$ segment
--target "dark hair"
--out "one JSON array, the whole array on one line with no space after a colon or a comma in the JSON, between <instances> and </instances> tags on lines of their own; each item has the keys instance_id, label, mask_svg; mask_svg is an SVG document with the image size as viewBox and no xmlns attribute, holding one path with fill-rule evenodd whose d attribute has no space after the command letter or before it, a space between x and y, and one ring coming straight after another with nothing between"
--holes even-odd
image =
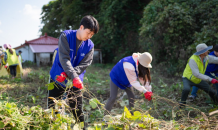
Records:
<instances>
[{"instance_id":1,"label":"dark hair","mask_svg":"<svg viewBox=\"0 0 218 130\"><path fill-rule=\"evenodd\" d=\"M214 51L218 52L218 44L214 46Z\"/></svg>"},{"instance_id":2,"label":"dark hair","mask_svg":"<svg viewBox=\"0 0 218 130\"><path fill-rule=\"evenodd\" d=\"M138 62L138 65L139 77L142 77L145 82L144 83L145 86L146 82L149 82L150 85L151 83L150 71L149 68L147 68L143 66Z\"/></svg>"},{"instance_id":3,"label":"dark hair","mask_svg":"<svg viewBox=\"0 0 218 130\"><path fill-rule=\"evenodd\" d=\"M80 27L82 24L84 27L84 29L91 29L89 30L95 33L95 34L98 33L99 29L99 25L98 22L94 17L90 15L87 15L83 17L80 23Z\"/></svg>"},{"instance_id":4,"label":"dark hair","mask_svg":"<svg viewBox=\"0 0 218 130\"><path fill-rule=\"evenodd\" d=\"M22 51L20 49L18 52L22 53Z\"/></svg>"},{"instance_id":5,"label":"dark hair","mask_svg":"<svg viewBox=\"0 0 218 130\"><path fill-rule=\"evenodd\" d=\"M7 47L5 48L10 50L9 51L12 55L13 53L12 49L10 49Z\"/></svg>"}]
</instances>

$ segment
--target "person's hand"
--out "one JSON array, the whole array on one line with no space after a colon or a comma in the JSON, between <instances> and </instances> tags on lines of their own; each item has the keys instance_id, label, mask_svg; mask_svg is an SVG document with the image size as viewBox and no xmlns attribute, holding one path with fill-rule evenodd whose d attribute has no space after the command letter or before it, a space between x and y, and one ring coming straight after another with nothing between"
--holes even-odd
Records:
<instances>
[{"instance_id":1,"label":"person's hand","mask_svg":"<svg viewBox=\"0 0 218 130\"><path fill-rule=\"evenodd\" d=\"M62 72L60 76L59 77L58 75L56 80L59 82L61 82L65 81L65 80L67 76L65 72Z\"/></svg>"},{"instance_id":2,"label":"person's hand","mask_svg":"<svg viewBox=\"0 0 218 130\"><path fill-rule=\"evenodd\" d=\"M212 78L211 83L214 84L218 83L218 80L214 79L213 80Z\"/></svg>"},{"instance_id":3,"label":"person's hand","mask_svg":"<svg viewBox=\"0 0 218 130\"><path fill-rule=\"evenodd\" d=\"M144 93L145 99L147 99L149 102L152 98L150 97L154 94L152 92L146 91L148 92Z\"/></svg>"},{"instance_id":4,"label":"person's hand","mask_svg":"<svg viewBox=\"0 0 218 130\"><path fill-rule=\"evenodd\" d=\"M73 86L74 86L79 89L83 89L83 84L79 77L77 77L73 79Z\"/></svg>"}]
</instances>

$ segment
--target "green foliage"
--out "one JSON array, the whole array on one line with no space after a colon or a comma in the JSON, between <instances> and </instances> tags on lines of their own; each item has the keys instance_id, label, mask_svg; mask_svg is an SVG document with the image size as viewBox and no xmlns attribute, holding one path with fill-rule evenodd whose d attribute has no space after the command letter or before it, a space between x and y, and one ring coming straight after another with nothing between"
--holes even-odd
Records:
<instances>
[{"instance_id":1,"label":"green foliage","mask_svg":"<svg viewBox=\"0 0 218 130\"><path fill-rule=\"evenodd\" d=\"M188 58L196 51L195 49L196 45L203 42L209 45L215 45L217 42L217 26L218 28L217 19L218 14L217 11L217 7L218 1L214 0L209 1L195 0L186 1L180 0L154 0L146 6L144 10L143 17L141 20L142 27L140 28L141 40L141 45L149 49L155 57L155 62L160 63L167 68L168 74L176 74L176 72L183 70Z\"/></svg>"},{"instance_id":2,"label":"green foliage","mask_svg":"<svg viewBox=\"0 0 218 130\"><path fill-rule=\"evenodd\" d=\"M131 54L139 49L138 44L138 30L140 26L139 21L142 16L143 7L151 0L146 1L142 0L133 1L135 0L122 0L124 1L116 0L91 0L87 1L75 0L54 0L56 1L51 1L46 5L43 6L42 11L42 22L44 25L40 31L41 31L43 35L46 31L49 36L58 37L63 30L74 29L78 29L80 22L81 18L86 15L92 15L98 20L100 27L99 33L95 35L92 39L95 44L95 48L99 48L102 49L104 60L104 62L112 62L112 61L116 62L125 56L131 55ZM116 51L113 50L116 48Z\"/></svg>"},{"instance_id":3,"label":"green foliage","mask_svg":"<svg viewBox=\"0 0 218 130\"><path fill-rule=\"evenodd\" d=\"M0 128L9 129L72 129L69 127L72 122L73 119L68 117L68 116L58 114L56 115L52 112L54 111L45 111L39 106L34 106L30 108L28 106L24 106L20 108L18 108L16 104L4 101L2 102L0 102Z\"/></svg>"}]
</instances>

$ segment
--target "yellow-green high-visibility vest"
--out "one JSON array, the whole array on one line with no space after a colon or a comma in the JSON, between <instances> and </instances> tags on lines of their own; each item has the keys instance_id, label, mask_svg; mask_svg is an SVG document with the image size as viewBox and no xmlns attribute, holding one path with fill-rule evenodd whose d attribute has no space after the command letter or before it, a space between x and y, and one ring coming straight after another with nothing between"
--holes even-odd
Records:
<instances>
[{"instance_id":1,"label":"yellow-green high-visibility vest","mask_svg":"<svg viewBox=\"0 0 218 130\"><path fill-rule=\"evenodd\" d=\"M197 55L192 55L189 59L185 69L183 73L183 77L185 77L191 81L196 84L199 84L201 81L202 80L196 77L192 74L192 71L189 65L189 60L192 59L195 61L198 67L200 73L203 74L205 73L207 66L209 61L207 57L207 61L205 63L205 67L203 64L199 56Z\"/></svg>"},{"instance_id":2,"label":"yellow-green high-visibility vest","mask_svg":"<svg viewBox=\"0 0 218 130\"><path fill-rule=\"evenodd\" d=\"M11 65L18 64L19 63L18 59L18 55L17 57L15 49L12 49L13 53L12 55L9 51L9 49L6 50L7 56L7 62L9 66Z\"/></svg>"}]
</instances>

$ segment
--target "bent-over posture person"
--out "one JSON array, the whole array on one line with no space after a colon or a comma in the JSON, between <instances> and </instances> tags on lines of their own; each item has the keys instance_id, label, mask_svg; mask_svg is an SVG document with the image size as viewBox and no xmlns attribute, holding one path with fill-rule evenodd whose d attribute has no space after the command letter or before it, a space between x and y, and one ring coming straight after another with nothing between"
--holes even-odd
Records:
<instances>
[{"instance_id":1,"label":"bent-over posture person","mask_svg":"<svg viewBox=\"0 0 218 130\"><path fill-rule=\"evenodd\" d=\"M208 47L205 43L200 43L202 44L198 44L196 47L197 52L192 55L189 59L185 69L183 73L183 78L182 76L183 84L183 89L181 99L180 107L183 107L186 102L188 95L190 91L191 86L195 86L203 90L207 93L208 93L212 100L216 103L218 102L215 90L207 83L207 81L212 83L213 84L217 84L218 82L218 80L217 80L206 75L204 75L205 72L209 62L210 63L218 64L218 58L214 56L210 55L208 55L208 50L212 49L212 45Z\"/></svg>"},{"instance_id":2,"label":"bent-over posture person","mask_svg":"<svg viewBox=\"0 0 218 130\"><path fill-rule=\"evenodd\" d=\"M110 97L107 102L105 108L107 111L111 111L116 99L118 91L118 87L119 88L123 90L126 91L129 101L129 106L130 110L134 105L134 100L133 87L139 91L144 93L145 98L150 101L152 96L151 85L150 86L151 81L150 72L149 68L152 68L151 64L152 58L151 54L147 52L145 52L141 54L139 53L135 53L131 56L126 57L120 60L113 68L110 73L110 79L111 77L110 84ZM142 85L140 85L139 80L140 81Z\"/></svg>"}]
</instances>

